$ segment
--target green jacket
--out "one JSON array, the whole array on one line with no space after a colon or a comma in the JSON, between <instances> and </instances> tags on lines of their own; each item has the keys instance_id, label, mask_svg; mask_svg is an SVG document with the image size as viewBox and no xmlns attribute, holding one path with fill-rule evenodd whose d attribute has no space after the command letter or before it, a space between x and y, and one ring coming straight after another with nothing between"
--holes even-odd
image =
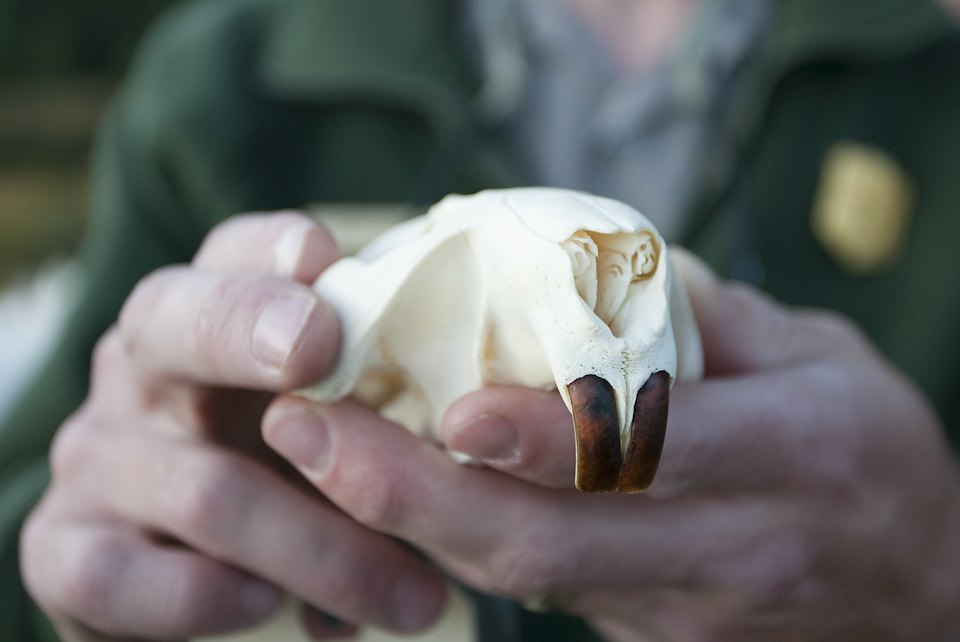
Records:
<instances>
[{"instance_id":1,"label":"green jacket","mask_svg":"<svg viewBox=\"0 0 960 642\"><path fill-rule=\"evenodd\" d=\"M22 519L47 483L46 449L57 426L85 397L91 347L115 317L130 288L145 272L166 263L188 261L211 226L233 213L332 202L429 204L445 194L528 183L509 142L497 128L474 121L468 106L479 81L457 37L453 2L442 0L207 0L182 7L159 24L145 43L131 78L107 118L95 153L94 221L83 248L84 287L68 327L45 369L0 430L0 640L54 639L49 627L19 586L16 537ZM784 0L772 32L732 93L733 106L718 133L733 142L734 157L709 157L686 244L723 272L752 280L788 304L833 308L857 320L879 347L926 392L948 427L960 428L960 255L955 248L960 232L960 81L960 34L933 4L919 0ZM884 150L913 187L903 251L891 267L852 277L811 232L811 217L829 149L846 140ZM872 211L860 209L870 228Z\"/></svg>"}]
</instances>

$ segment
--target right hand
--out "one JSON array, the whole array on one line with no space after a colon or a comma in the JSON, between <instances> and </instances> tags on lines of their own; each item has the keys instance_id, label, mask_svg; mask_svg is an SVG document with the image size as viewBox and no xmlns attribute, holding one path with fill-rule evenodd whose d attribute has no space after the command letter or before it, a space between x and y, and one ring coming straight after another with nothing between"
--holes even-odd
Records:
<instances>
[{"instance_id":1,"label":"right hand","mask_svg":"<svg viewBox=\"0 0 960 642\"><path fill-rule=\"evenodd\" d=\"M287 591L311 607L305 609L304 625L315 639L350 636L356 628L322 616L404 632L422 629L438 615L445 597L442 581L427 563L395 542L354 522L307 486L264 446L259 435L262 413L275 394L316 382L330 370L340 346L336 314L308 286L338 255L327 231L299 214L236 216L211 232L191 265L160 269L142 280L124 305L118 324L101 339L93 358L91 390L85 403L59 430L51 452L52 482L22 531L21 564L26 587L65 640L182 639L248 627L273 613Z\"/></svg>"}]
</instances>

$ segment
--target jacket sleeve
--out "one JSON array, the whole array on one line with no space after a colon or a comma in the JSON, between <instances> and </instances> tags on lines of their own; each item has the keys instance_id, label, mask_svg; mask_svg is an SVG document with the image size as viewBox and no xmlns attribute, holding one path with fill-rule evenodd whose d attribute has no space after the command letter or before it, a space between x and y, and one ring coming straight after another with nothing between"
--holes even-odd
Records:
<instances>
[{"instance_id":1,"label":"jacket sleeve","mask_svg":"<svg viewBox=\"0 0 960 642\"><path fill-rule=\"evenodd\" d=\"M135 66L135 72L104 121L94 153L91 221L78 258L81 280L72 311L55 347L32 383L0 427L0 639L26 641L56 639L50 627L23 589L19 571L18 544L20 524L42 493L50 477L46 451L58 426L83 402L88 384L90 355L95 342L114 321L128 292L143 275L161 265L189 259L203 233L180 196L182 179L167 168L171 166L169 123L166 114L169 91L171 35L176 31L168 27L155 34Z\"/></svg>"}]
</instances>

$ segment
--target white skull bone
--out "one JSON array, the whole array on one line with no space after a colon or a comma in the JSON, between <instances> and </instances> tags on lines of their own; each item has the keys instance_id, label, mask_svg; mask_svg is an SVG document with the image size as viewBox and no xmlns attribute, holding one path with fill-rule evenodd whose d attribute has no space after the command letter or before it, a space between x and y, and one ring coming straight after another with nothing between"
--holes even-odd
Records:
<instances>
[{"instance_id":1,"label":"white skull bone","mask_svg":"<svg viewBox=\"0 0 960 642\"><path fill-rule=\"evenodd\" d=\"M513 384L542 389L558 389L569 409L571 404L567 386L589 373L609 382L615 395L622 447L627 448L636 394L653 372L665 371L673 380L699 377L703 368L700 339L682 284L671 269L668 247L650 222L637 211L617 201L552 187L484 191L471 196L449 195L424 215L392 228L352 258L344 258L325 271L313 286L333 306L342 322L342 353L333 373L301 394L324 404L351 394L419 434L433 436L447 407L464 394L492 384Z\"/></svg>"}]
</instances>

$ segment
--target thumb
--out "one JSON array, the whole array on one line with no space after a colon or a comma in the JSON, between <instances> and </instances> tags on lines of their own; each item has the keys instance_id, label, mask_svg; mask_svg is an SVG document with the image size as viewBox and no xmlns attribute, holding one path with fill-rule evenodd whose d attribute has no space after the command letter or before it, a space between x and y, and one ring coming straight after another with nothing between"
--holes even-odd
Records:
<instances>
[{"instance_id":1,"label":"thumb","mask_svg":"<svg viewBox=\"0 0 960 642\"><path fill-rule=\"evenodd\" d=\"M671 256L687 290L703 343L705 366L707 375L723 375L760 371L787 366L811 360L842 344L858 341L851 324L832 312L791 309L751 286L721 279L701 260L682 248L671 248Z\"/></svg>"}]
</instances>

